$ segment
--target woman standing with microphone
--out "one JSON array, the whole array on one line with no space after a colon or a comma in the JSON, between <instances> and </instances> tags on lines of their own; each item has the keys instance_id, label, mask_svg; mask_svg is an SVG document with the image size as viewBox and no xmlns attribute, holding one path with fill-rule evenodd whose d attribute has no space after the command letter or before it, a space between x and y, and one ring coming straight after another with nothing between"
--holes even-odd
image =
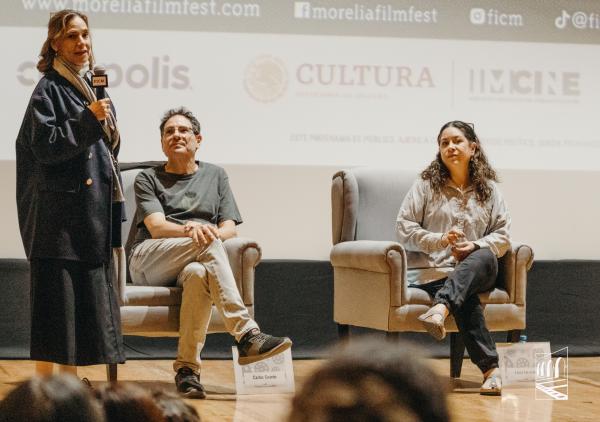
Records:
<instances>
[{"instance_id":1,"label":"woman standing with microphone","mask_svg":"<svg viewBox=\"0 0 600 422\"><path fill-rule=\"evenodd\" d=\"M39 375L52 373L54 363L61 365L61 371L76 373L76 366L125 362L120 325L120 313L114 286L122 275L123 255L120 236L123 197L116 158L120 139L114 116L114 109L109 99L97 99L86 77L94 63L87 16L74 10L63 10L52 15L48 23L48 35L43 45L37 67L44 75L35 88L27 108L16 143L17 173L17 201L20 231L31 269L31 359L38 361L36 368Z\"/></svg>"}]
</instances>

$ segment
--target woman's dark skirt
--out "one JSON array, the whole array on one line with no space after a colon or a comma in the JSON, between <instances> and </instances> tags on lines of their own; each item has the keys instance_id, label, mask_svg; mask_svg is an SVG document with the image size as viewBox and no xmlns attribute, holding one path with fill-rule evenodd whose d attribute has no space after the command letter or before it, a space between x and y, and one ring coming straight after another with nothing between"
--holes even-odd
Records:
<instances>
[{"instance_id":1,"label":"woman's dark skirt","mask_svg":"<svg viewBox=\"0 0 600 422\"><path fill-rule=\"evenodd\" d=\"M123 363L125 359L120 324L120 314L116 291L112 282L112 271L110 263L102 264L95 264L57 259L32 259L31 264L31 340L30 356L32 360L47 361L68 365L86 365L116 363Z\"/></svg>"}]
</instances>

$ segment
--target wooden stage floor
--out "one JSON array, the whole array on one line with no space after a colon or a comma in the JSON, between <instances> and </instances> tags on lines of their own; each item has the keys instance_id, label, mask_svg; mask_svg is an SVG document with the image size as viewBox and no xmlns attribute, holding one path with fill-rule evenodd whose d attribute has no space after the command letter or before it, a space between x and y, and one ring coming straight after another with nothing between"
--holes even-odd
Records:
<instances>
[{"instance_id":1,"label":"wooden stage floor","mask_svg":"<svg viewBox=\"0 0 600 422\"><path fill-rule=\"evenodd\" d=\"M541 422L552 421L600 421L600 357L569 358L569 397L568 401L536 400L533 384L505 387L502 397L485 397L478 394L481 377L476 367L466 360L463 365L463 374L459 380L450 380L448 359L432 359L431 364L449 386L449 404L454 421L466 422L497 421ZM197 408L203 421L225 421L264 422L285 420L291 396L287 394L271 395L236 396L232 362L225 360L205 360L203 364L202 381L209 393L207 400L189 400L188 402ZM136 381L149 388L162 388L174 391L172 361L133 360L119 366L119 381ZM5 360L0 362L0 398L2 398L21 381L35 373L32 361ZM297 389L309 374L323 362L318 360L298 360L293 363ZM88 377L94 385L105 381L105 368L100 366L80 368L78 375Z\"/></svg>"}]
</instances>

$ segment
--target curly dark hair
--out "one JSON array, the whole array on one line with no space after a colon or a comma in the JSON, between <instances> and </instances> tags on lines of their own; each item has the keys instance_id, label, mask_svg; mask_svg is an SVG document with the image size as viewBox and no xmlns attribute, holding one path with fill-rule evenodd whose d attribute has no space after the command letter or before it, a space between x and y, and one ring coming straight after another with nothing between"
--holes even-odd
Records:
<instances>
[{"instance_id":1,"label":"curly dark hair","mask_svg":"<svg viewBox=\"0 0 600 422\"><path fill-rule=\"evenodd\" d=\"M480 203L484 203L490 198L492 189L488 181L500 181L495 171L490 165L472 125L461 121L450 121L442 126L437 137L438 145L443 131L449 127L453 127L460 130L470 143L476 143L476 148L474 154L469 163L469 174L470 180L474 187L477 199ZM439 194L450 178L450 173L446 166L442 160L439 151L436 157L426 169L422 171L421 176L422 180L428 180L434 193Z\"/></svg>"},{"instance_id":2,"label":"curly dark hair","mask_svg":"<svg viewBox=\"0 0 600 422\"><path fill-rule=\"evenodd\" d=\"M51 15L48 24L48 28L47 37L41 49L39 56L40 58L37 64L37 69L42 73L48 72L52 67L53 61L56 56L56 52L51 45L53 41L57 40L63 36L66 28L71 20L76 17L80 17L89 28L88 17L80 11L65 9ZM89 59L89 69L93 68L94 62L93 49L91 49Z\"/></svg>"}]
</instances>

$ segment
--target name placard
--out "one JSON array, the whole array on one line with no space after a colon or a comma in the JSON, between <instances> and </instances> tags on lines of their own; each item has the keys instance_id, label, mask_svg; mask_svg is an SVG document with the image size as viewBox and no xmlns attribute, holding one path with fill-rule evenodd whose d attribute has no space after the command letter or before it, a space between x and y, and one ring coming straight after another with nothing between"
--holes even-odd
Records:
<instances>
[{"instance_id":1,"label":"name placard","mask_svg":"<svg viewBox=\"0 0 600 422\"><path fill-rule=\"evenodd\" d=\"M534 382L536 378L536 354L550 354L550 342L526 342L524 343L497 343L497 349L499 356L499 365L502 376L503 385L507 385L518 382L526 381L530 381Z\"/></svg>"},{"instance_id":2,"label":"name placard","mask_svg":"<svg viewBox=\"0 0 600 422\"><path fill-rule=\"evenodd\" d=\"M236 391L238 395L258 394L292 393L295 391L291 349L267 359L255 363L242 366L238 364L238 352L236 347L232 347Z\"/></svg>"}]
</instances>

